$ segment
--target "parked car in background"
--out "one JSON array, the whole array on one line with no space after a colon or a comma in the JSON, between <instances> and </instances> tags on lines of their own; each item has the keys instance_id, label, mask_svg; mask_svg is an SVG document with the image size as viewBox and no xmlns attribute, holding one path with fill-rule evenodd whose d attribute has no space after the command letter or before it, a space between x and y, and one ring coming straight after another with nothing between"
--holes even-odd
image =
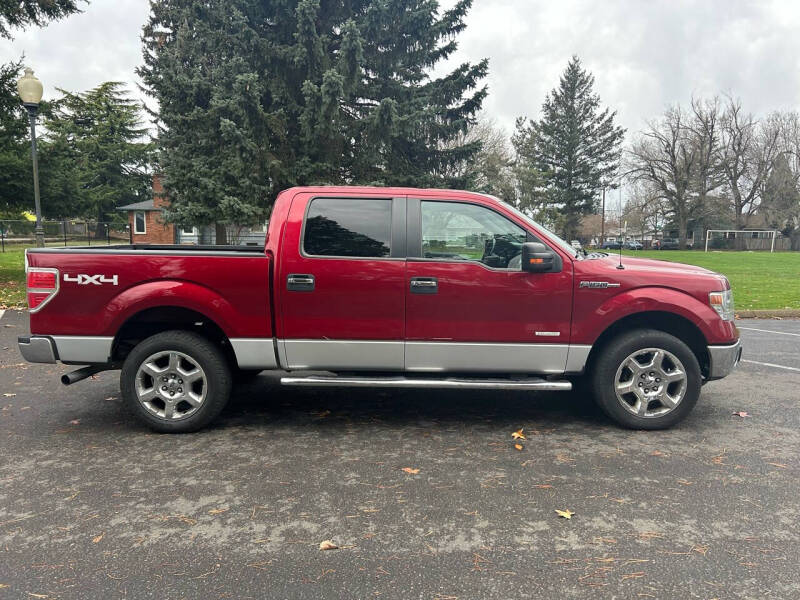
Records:
<instances>
[{"instance_id":1,"label":"parked car in background","mask_svg":"<svg viewBox=\"0 0 800 600\"><path fill-rule=\"evenodd\" d=\"M578 240L572 240L570 243L571 246L580 252L583 248L581 242Z\"/></svg>"},{"instance_id":2,"label":"parked car in background","mask_svg":"<svg viewBox=\"0 0 800 600\"><path fill-rule=\"evenodd\" d=\"M635 240L632 240L625 243L624 248L630 250L642 250L643 248L643 244Z\"/></svg>"},{"instance_id":3,"label":"parked car in background","mask_svg":"<svg viewBox=\"0 0 800 600\"><path fill-rule=\"evenodd\" d=\"M611 249L618 250L621 248L622 242L618 240L607 240L599 247L602 249Z\"/></svg>"},{"instance_id":4,"label":"parked car in background","mask_svg":"<svg viewBox=\"0 0 800 600\"><path fill-rule=\"evenodd\" d=\"M664 250L676 250L680 249L680 244L678 238L663 238L658 245L657 249ZM692 243L687 241L686 245L686 249L693 249Z\"/></svg>"},{"instance_id":5,"label":"parked car in background","mask_svg":"<svg viewBox=\"0 0 800 600\"><path fill-rule=\"evenodd\" d=\"M233 385L265 369L282 370L281 384L288 386L323 386L567 391L583 379L604 411L623 426L644 429L667 428L686 417L699 399L702 383L727 376L740 359L741 351L730 284L724 276L699 267L631 257L623 259L602 253L583 254L508 204L482 194L459 191L364 187L298 187L280 193L275 202L264 247L145 245L29 249L25 256L31 334L19 337L20 352L29 362L89 365L61 377L69 385L103 370L119 369L123 401L134 415L158 432L194 432L214 420L227 403Z\"/></svg>"}]
</instances>

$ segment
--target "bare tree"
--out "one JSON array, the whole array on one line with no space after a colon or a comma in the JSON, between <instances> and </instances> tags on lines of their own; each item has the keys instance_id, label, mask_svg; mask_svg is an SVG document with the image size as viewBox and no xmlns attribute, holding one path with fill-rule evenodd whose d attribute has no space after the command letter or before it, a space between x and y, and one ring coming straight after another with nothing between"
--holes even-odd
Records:
<instances>
[{"instance_id":1,"label":"bare tree","mask_svg":"<svg viewBox=\"0 0 800 600\"><path fill-rule=\"evenodd\" d=\"M442 148L457 147L476 142L480 143L481 149L473 160L461 163L452 169L448 175L465 179L471 183L472 189L494 195L511 204L515 204L516 190L513 172L514 155L509 136L503 128L499 126L495 120L481 115L476 123L465 132L442 146Z\"/></svg>"},{"instance_id":2,"label":"bare tree","mask_svg":"<svg viewBox=\"0 0 800 600\"><path fill-rule=\"evenodd\" d=\"M628 175L634 181L648 184L656 193L656 197L666 203L678 228L680 247L685 249L689 219L700 214L708 193L720 185L719 170L715 160L717 131L719 114L718 101L704 102L693 100L691 109L688 113L679 106L667 109L661 119L647 123L647 128L641 132L628 153Z\"/></svg>"},{"instance_id":3,"label":"bare tree","mask_svg":"<svg viewBox=\"0 0 800 600\"><path fill-rule=\"evenodd\" d=\"M778 152L781 130L779 119L774 115L759 123L751 114L743 112L740 101L729 97L720 121L719 142L717 149L717 161L724 174L726 187L730 194L736 229L743 229L746 218L754 213L759 204L762 191Z\"/></svg>"}]
</instances>

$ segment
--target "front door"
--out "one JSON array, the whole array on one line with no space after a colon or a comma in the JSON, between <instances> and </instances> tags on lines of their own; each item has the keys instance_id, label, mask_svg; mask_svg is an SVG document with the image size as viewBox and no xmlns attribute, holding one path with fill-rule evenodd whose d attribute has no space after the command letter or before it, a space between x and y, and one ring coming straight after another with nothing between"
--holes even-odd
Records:
<instances>
[{"instance_id":1,"label":"front door","mask_svg":"<svg viewBox=\"0 0 800 600\"><path fill-rule=\"evenodd\" d=\"M406 295L406 371L459 371L482 372L557 373L564 371L567 359L572 305L572 264L565 259L559 273L528 273L521 270L521 245L526 241L541 241L509 217L494 209L466 202L408 199L408 253Z\"/></svg>"},{"instance_id":2,"label":"front door","mask_svg":"<svg viewBox=\"0 0 800 600\"><path fill-rule=\"evenodd\" d=\"M315 196L295 197L290 210L282 246L281 265L277 280L281 319L279 351L284 353L281 362L291 369L320 369L343 370L351 369L402 370L404 362L405 199L381 196L352 198Z\"/></svg>"}]
</instances>

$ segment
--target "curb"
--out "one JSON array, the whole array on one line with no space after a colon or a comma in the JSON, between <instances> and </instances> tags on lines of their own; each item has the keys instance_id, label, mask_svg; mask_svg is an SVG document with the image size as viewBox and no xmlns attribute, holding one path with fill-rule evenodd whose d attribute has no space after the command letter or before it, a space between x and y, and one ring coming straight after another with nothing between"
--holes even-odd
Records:
<instances>
[{"instance_id":1,"label":"curb","mask_svg":"<svg viewBox=\"0 0 800 600\"><path fill-rule=\"evenodd\" d=\"M736 319L773 319L796 318L800 318L800 309L777 309L773 310L741 310L736 312Z\"/></svg>"}]
</instances>

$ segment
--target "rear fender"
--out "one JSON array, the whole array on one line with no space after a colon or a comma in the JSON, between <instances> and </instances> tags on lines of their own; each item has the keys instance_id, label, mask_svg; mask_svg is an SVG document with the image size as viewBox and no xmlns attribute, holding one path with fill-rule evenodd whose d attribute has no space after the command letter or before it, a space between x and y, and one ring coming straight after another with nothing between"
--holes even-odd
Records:
<instances>
[{"instance_id":1,"label":"rear fender","mask_svg":"<svg viewBox=\"0 0 800 600\"><path fill-rule=\"evenodd\" d=\"M228 338L239 335L233 324L237 319L236 311L226 299L212 290L200 285L184 281L161 280L142 284L126 289L109 302L103 315L104 322L102 329L111 335L115 335L126 321L135 315L145 310L160 307L177 307L189 309L204 315L219 326Z\"/></svg>"}]
</instances>

